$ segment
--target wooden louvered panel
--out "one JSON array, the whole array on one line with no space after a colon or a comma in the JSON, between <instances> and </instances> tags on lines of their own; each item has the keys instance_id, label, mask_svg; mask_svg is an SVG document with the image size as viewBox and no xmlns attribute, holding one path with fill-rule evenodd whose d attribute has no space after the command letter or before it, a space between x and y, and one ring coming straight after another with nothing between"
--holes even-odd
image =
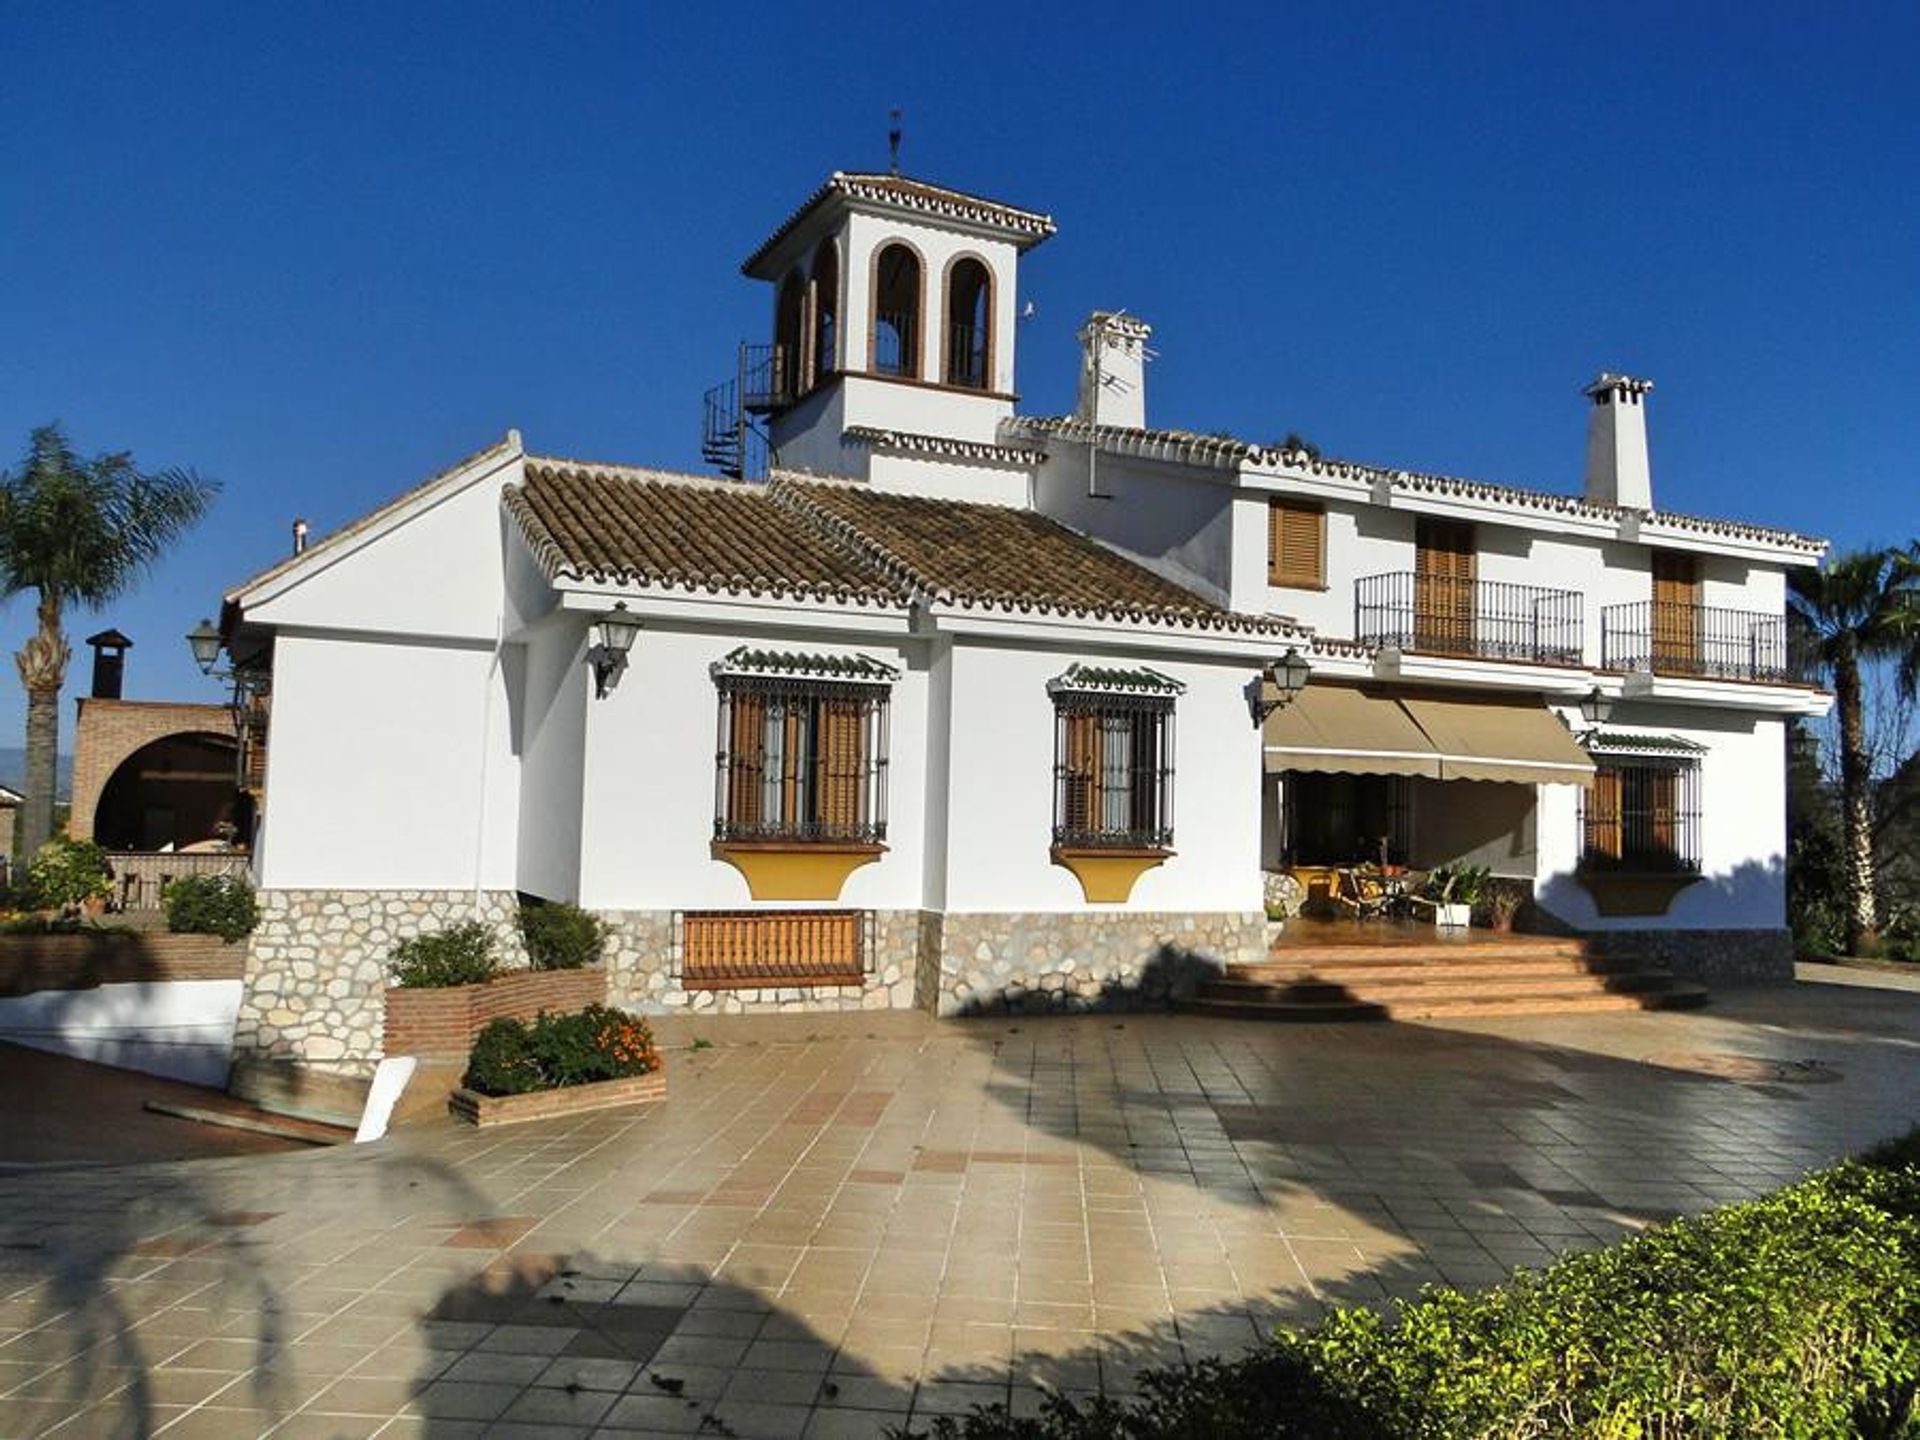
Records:
<instances>
[{"instance_id":1,"label":"wooden louvered panel","mask_svg":"<svg viewBox=\"0 0 1920 1440\"><path fill-rule=\"evenodd\" d=\"M1279 497L1269 499L1269 583L1276 586L1321 587L1325 585L1325 512L1320 505Z\"/></svg>"},{"instance_id":2,"label":"wooden louvered panel","mask_svg":"<svg viewBox=\"0 0 1920 1440\"><path fill-rule=\"evenodd\" d=\"M682 984L686 990L862 985L864 977L862 914L856 911L756 911L687 913L682 922Z\"/></svg>"},{"instance_id":3,"label":"wooden louvered panel","mask_svg":"<svg viewBox=\"0 0 1920 1440\"><path fill-rule=\"evenodd\" d=\"M1595 782L1587 796L1586 850L1590 855L1615 860L1621 859L1623 853L1622 818L1622 774L1616 770L1602 768L1596 773Z\"/></svg>"},{"instance_id":4,"label":"wooden louvered panel","mask_svg":"<svg viewBox=\"0 0 1920 1440\"><path fill-rule=\"evenodd\" d=\"M747 693L735 693L731 698L728 783L728 819L736 827L752 827L760 825L763 819L763 794L765 701L763 697Z\"/></svg>"},{"instance_id":5,"label":"wooden louvered panel","mask_svg":"<svg viewBox=\"0 0 1920 1440\"><path fill-rule=\"evenodd\" d=\"M1067 727L1063 807L1063 825L1071 831L1088 832L1097 828L1100 812L1100 737L1098 717L1091 713L1072 713L1065 718Z\"/></svg>"},{"instance_id":6,"label":"wooden louvered panel","mask_svg":"<svg viewBox=\"0 0 1920 1440\"><path fill-rule=\"evenodd\" d=\"M1441 653L1472 653L1475 636L1476 561L1474 528L1470 523L1423 518L1417 520L1414 614L1415 641L1419 649Z\"/></svg>"},{"instance_id":7,"label":"wooden louvered panel","mask_svg":"<svg viewBox=\"0 0 1920 1440\"><path fill-rule=\"evenodd\" d=\"M1653 606L1653 668L1686 673L1696 669L1700 658L1701 603L1702 595L1697 557L1684 553L1656 551L1652 556Z\"/></svg>"},{"instance_id":8,"label":"wooden louvered panel","mask_svg":"<svg viewBox=\"0 0 1920 1440\"><path fill-rule=\"evenodd\" d=\"M831 699L820 703L815 785L820 823L826 827L850 830L862 824L861 806L865 774L863 706L858 699Z\"/></svg>"}]
</instances>

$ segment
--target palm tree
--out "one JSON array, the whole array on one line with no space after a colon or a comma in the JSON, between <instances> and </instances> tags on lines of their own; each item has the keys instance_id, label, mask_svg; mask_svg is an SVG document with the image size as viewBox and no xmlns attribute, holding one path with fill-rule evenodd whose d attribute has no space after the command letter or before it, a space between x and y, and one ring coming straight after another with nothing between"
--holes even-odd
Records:
<instances>
[{"instance_id":1,"label":"palm tree","mask_svg":"<svg viewBox=\"0 0 1920 1440\"><path fill-rule=\"evenodd\" d=\"M1890 660L1898 666L1898 685L1911 697L1920 678L1920 546L1855 552L1830 558L1824 568L1795 570L1789 576L1788 614L1799 653L1815 672L1830 679L1834 690L1840 737L1840 776L1845 859L1847 949L1856 956L1876 953L1879 941L1875 889L1872 774L1864 711L1862 666Z\"/></svg>"},{"instance_id":2,"label":"palm tree","mask_svg":"<svg viewBox=\"0 0 1920 1440\"><path fill-rule=\"evenodd\" d=\"M217 488L187 470L140 471L128 453L105 454L87 461L76 454L59 425L34 429L19 473L0 472L0 599L31 590L36 594L37 628L15 658L27 696L25 797L21 823L22 852L30 856L51 836L55 792L59 697L71 652L62 630L63 609L70 601L94 609L125 593L166 547L204 514Z\"/></svg>"}]
</instances>

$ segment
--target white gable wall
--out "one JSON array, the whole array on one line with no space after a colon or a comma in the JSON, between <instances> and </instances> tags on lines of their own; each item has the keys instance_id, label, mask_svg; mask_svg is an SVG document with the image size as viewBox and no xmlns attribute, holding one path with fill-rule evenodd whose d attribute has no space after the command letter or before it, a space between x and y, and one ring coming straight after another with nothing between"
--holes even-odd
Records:
<instances>
[{"instance_id":1,"label":"white gable wall","mask_svg":"<svg viewBox=\"0 0 1920 1440\"><path fill-rule=\"evenodd\" d=\"M558 614L527 638L524 692L517 721L522 757L518 804L517 889L552 900L572 901L579 890L585 723L594 681L587 663L588 617L575 612Z\"/></svg>"},{"instance_id":2,"label":"white gable wall","mask_svg":"<svg viewBox=\"0 0 1920 1440\"><path fill-rule=\"evenodd\" d=\"M511 747L510 664L488 644L456 645L282 632L276 641L261 887L266 889L409 890L513 889L519 762Z\"/></svg>"}]
</instances>

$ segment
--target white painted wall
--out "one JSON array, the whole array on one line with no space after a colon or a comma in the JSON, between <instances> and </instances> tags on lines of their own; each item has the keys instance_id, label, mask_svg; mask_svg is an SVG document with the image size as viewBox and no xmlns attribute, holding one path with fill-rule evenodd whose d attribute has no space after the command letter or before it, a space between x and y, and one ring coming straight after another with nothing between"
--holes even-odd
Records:
<instances>
[{"instance_id":1,"label":"white painted wall","mask_svg":"<svg viewBox=\"0 0 1920 1440\"><path fill-rule=\"evenodd\" d=\"M498 504L501 488L522 478L523 464L516 453L361 548L335 558L317 551L312 558L313 569L276 597L247 607L247 619L253 624L387 635L410 635L493 641L505 603L504 557L509 523Z\"/></svg>"},{"instance_id":2,"label":"white painted wall","mask_svg":"<svg viewBox=\"0 0 1920 1440\"><path fill-rule=\"evenodd\" d=\"M985 263L994 280L993 389L1001 394L1014 392L1015 316L1017 312L1017 253L1013 244L899 216L853 213L846 227L847 275L847 369L857 371L869 370L873 261L879 249L892 240L903 240L919 252L923 262L923 312L920 379L942 381L946 324L944 277L949 263L968 254Z\"/></svg>"},{"instance_id":3,"label":"white painted wall","mask_svg":"<svg viewBox=\"0 0 1920 1440\"><path fill-rule=\"evenodd\" d=\"M509 646L498 662L491 643L449 643L282 632L276 642L261 888L421 889L514 888L519 762L512 745L510 686L518 668Z\"/></svg>"},{"instance_id":4,"label":"white painted wall","mask_svg":"<svg viewBox=\"0 0 1920 1440\"><path fill-rule=\"evenodd\" d=\"M517 889L552 900L574 900L579 888L586 713L595 684L587 661L590 621L583 613L566 611L529 636L525 647L524 690L515 719L522 759L518 801Z\"/></svg>"},{"instance_id":5,"label":"white painted wall","mask_svg":"<svg viewBox=\"0 0 1920 1440\"><path fill-rule=\"evenodd\" d=\"M1785 778L1785 721L1777 717L1698 707L1628 703L1617 706L1606 728L1611 733L1676 735L1710 747L1701 758L1701 787L1703 880L1682 891L1666 916L1607 919L1596 914L1590 895L1571 878L1579 853L1578 786L1540 786L1536 895L1549 910L1572 925L1589 929L1774 928L1784 926ZM1577 728L1584 722L1563 707L1562 716Z\"/></svg>"},{"instance_id":6,"label":"white painted wall","mask_svg":"<svg viewBox=\"0 0 1920 1440\"><path fill-rule=\"evenodd\" d=\"M868 480L875 490L943 499L995 504L1024 509L1028 506L1032 472L1027 469L960 459L892 453L873 453L869 460Z\"/></svg>"},{"instance_id":7,"label":"white painted wall","mask_svg":"<svg viewBox=\"0 0 1920 1440\"><path fill-rule=\"evenodd\" d=\"M1104 454L1097 457L1091 482L1098 495L1089 494L1088 446L1055 439L1047 443L1048 460L1035 474L1035 508L1074 529L1095 537L1220 604L1227 601L1233 561L1233 520L1229 475Z\"/></svg>"},{"instance_id":8,"label":"white painted wall","mask_svg":"<svg viewBox=\"0 0 1920 1440\"><path fill-rule=\"evenodd\" d=\"M744 876L710 854L714 818L718 699L708 666L741 644L838 656L865 655L904 670L891 695L888 853L853 873L835 907L917 908L922 904L928 678L924 645L881 636L868 645L838 633L796 630L785 633L649 624L634 643L627 671L609 697L586 702L579 903L590 908L650 910L750 907L752 903Z\"/></svg>"},{"instance_id":9,"label":"white painted wall","mask_svg":"<svg viewBox=\"0 0 1920 1440\"><path fill-rule=\"evenodd\" d=\"M953 650L952 766L947 843L947 909L956 912L1071 912L1088 908L1076 878L1050 861L1053 795L1054 709L1045 685L1075 660L1131 665L1144 663L1189 685L1176 704L1175 856L1141 877L1124 907L1134 911L1247 911L1261 908L1260 841L1261 749L1242 689L1253 672L1246 664L1128 655L1124 658L956 641Z\"/></svg>"},{"instance_id":10,"label":"white painted wall","mask_svg":"<svg viewBox=\"0 0 1920 1440\"><path fill-rule=\"evenodd\" d=\"M225 1085L242 990L239 979L108 984L82 990L49 991L0 999L0 1041L205 1086Z\"/></svg>"}]
</instances>

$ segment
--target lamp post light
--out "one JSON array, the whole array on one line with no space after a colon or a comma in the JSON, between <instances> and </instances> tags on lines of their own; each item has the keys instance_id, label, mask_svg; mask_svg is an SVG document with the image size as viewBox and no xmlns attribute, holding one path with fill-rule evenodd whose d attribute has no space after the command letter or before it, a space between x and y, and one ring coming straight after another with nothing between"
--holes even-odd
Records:
<instances>
[{"instance_id":1,"label":"lamp post light","mask_svg":"<svg viewBox=\"0 0 1920 1440\"><path fill-rule=\"evenodd\" d=\"M221 647L221 634L209 619L203 619L186 636L196 663L203 674L213 676Z\"/></svg>"},{"instance_id":2,"label":"lamp post light","mask_svg":"<svg viewBox=\"0 0 1920 1440\"><path fill-rule=\"evenodd\" d=\"M1266 665L1256 686L1254 705L1257 720L1263 724L1275 711L1293 702L1303 692L1311 677L1311 666L1296 647L1290 647L1282 656Z\"/></svg>"},{"instance_id":3,"label":"lamp post light","mask_svg":"<svg viewBox=\"0 0 1920 1440\"><path fill-rule=\"evenodd\" d=\"M1614 701L1596 685L1579 701L1579 710L1590 734L1596 731L1608 721L1614 708Z\"/></svg>"},{"instance_id":4,"label":"lamp post light","mask_svg":"<svg viewBox=\"0 0 1920 1440\"><path fill-rule=\"evenodd\" d=\"M641 627L640 621L628 611L625 602L615 602L613 610L600 616L596 624L597 643L592 660L596 685L596 698L605 698L611 690L614 679L626 666L629 653Z\"/></svg>"}]
</instances>

